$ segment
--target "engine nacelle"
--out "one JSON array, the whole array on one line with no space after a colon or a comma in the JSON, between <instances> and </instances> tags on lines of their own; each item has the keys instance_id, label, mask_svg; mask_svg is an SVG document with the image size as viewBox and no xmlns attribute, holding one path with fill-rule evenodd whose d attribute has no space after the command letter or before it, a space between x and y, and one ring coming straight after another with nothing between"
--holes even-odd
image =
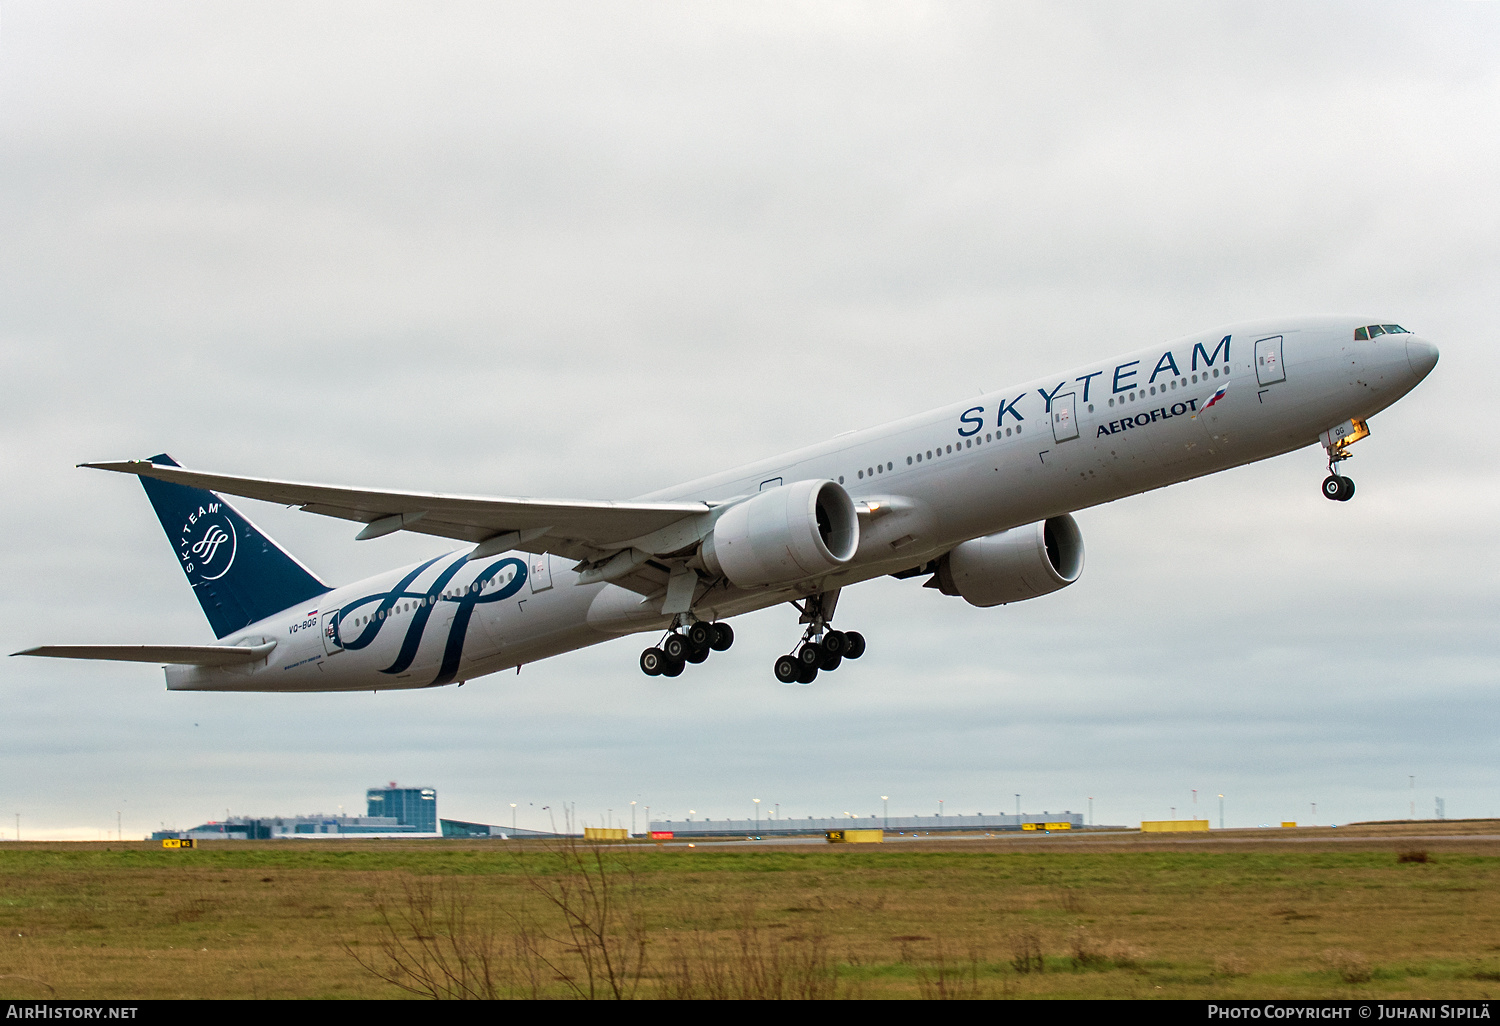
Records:
<instances>
[{"instance_id":1,"label":"engine nacelle","mask_svg":"<svg viewBox=\"0 0 1500 1026\"><path fill-rule=\"evenodd\" d=\"M1080 530L1072 516L1066 514L1038 523L963 542L940 559L937 571L937 583L943 595L960 596L975 606L987 607L1028 599L1054 592L1078 580L1083 567L1084 548Z\"/></svg>"},{"instance_id":2,"label":"engine nacelle","mask_svg":"<svg viewBox=\"0 0 1500 1026\"><path fill-rule=\"evenodd\" d=\"M701 552L703 564L711 572L725 577L737 587L746 588L790 584L831 571L851 561L858 547L859 525L853 502L843 487L830 480L806 480L770 489L728 509L716 522L710 535L704 539Z\"/></svg>"}]
</instances>

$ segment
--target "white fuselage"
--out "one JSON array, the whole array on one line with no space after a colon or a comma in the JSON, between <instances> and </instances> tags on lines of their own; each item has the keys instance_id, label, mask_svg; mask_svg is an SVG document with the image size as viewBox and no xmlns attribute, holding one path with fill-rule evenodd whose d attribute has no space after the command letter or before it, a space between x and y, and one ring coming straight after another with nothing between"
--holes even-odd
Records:
<instances>
[{"instance_id":1,"label":"white fuselage","mask_svg":"<svg viewBox=\"0 0 1500 1026\"><path fill-rule=\"evenodd\" d=\"M641 498L725 500L800 480L831 478L864 505L858 551L850 564L791 589L715 589L694 607L699 617L720 619L922 565L962 542L1302 448L1345 420L1373 416L1412 389L1432 365L1420 356L1436 351L1410 332L1356 342L1354 329L1367 321L1323 319L1234 325L1047 377L657 492ZM171 689L309 691L420 688L475 678L633 632L664 629L671 622L654 601L612 583L577 585L572 560L517 552L471 562L459 551L348 585L234 633L223 644L278 643L264 661L236 668L168 667Z\"/></svg>"}]
</instances>

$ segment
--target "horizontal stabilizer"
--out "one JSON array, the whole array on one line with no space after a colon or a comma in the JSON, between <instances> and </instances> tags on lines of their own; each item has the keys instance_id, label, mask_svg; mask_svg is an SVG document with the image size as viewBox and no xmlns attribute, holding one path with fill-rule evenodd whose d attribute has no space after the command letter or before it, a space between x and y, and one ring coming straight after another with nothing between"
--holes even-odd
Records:
<instances>
[{"instance_id":1,"label":"horizontal stabilizer","mask_svg":"<svg viewBox=\"0 0 1500 1026\"><path fill-rule=\"evenodd\" d=\"M172 645L86 645L42 646L15 653L14 655L192 665L216 667L241 665L265 659L276 646L276 642L272 642L251 646Z\"/></svg>"}]
</instances>

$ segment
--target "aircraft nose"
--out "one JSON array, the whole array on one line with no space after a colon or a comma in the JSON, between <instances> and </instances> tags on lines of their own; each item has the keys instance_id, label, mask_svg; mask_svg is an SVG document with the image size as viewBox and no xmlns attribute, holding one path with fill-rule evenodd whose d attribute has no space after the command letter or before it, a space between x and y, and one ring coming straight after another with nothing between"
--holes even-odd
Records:
<instances>
[{"instance_id":1,"label":"aircraft nose","mask_svg":"<svg viewBox=\"0 0 1500 1026\"><path fill-rule=\"evenodd\" d=\"M1439 352L1436 346L1424 340L1412 338L1406 341L1407 361L1419 380L1425 377L1435 366L1439 357Z\"/></svg>"}]
</instances>

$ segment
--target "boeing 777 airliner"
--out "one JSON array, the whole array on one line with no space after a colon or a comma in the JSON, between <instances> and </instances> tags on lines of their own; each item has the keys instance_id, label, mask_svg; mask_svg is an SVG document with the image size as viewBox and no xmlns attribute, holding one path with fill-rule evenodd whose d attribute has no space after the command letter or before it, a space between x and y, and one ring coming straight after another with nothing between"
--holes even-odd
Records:
<instances>
[{"instance_id":1,"label":"boeing 777 airliner","mask_svg":"<svg viewBox=\"0 0 1500 1026\"><path fill-rule=\"evenodd\" d=\"M804 684L866 651L862 635L832 628L841 589L879 576L928 577L925 585L983 608L1038 597L1075 583L1083 569L1083 542L1070 512L1321 443L1329 456L1324 496L1347 502L1355 483L1339 472L1352 444L1370 434L1366 421L1414 388L1438 362L1437 347L1396 324L1323 318L1235 325L1126 354L623 502L484 497L377 490L232 476L184 469L167 456L83 466L138 475L218 640L212 645L51 645L16 654L162 662L172 691L331 691L432 687L479 677L631 633L662 632L639 658L645 674L674 676L733 644L730 617L783 602L795 603L805 628L800 641L774 664L778 681ZM359 540L405 531L461 540L466 548L349 585L330 587L258 530L220 494L266 500L364 524Z\"/></svg>"}]
</instances>

